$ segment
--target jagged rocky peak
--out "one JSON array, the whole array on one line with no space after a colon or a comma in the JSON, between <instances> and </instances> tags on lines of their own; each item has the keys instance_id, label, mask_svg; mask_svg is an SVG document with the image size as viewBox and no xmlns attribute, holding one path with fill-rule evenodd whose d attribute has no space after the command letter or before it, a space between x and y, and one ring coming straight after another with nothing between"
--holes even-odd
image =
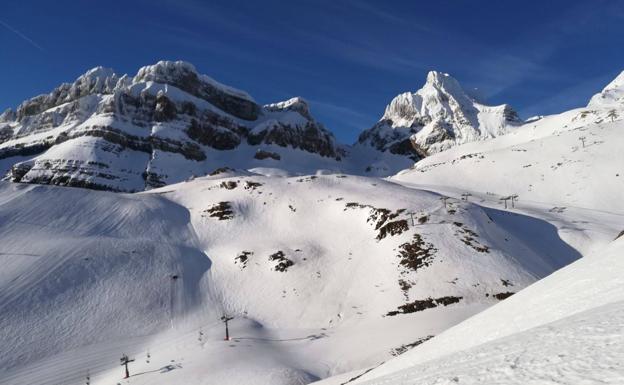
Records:
<instances>
[{"instance_id":1,"label":"jagged rocky peak","mask_svg":"<svg viewBox=\"0 0 624 385\"><path fill-rule=\"evenodd\" d=\"M314 119L306 102L300 97L262 107L246 93L222 84L207 76L198 73L193 65L182 61L162 61L142 68L134 77L118 76L113 70L102 67L91 69L71 83L63 84L48 94L39 96L22 103L15 112L9 110L0 116L0 174L15 182L51 184L121 191L138 191L181 181L225 165L272 166L277 162L289 167L289 159L314 156L325 157L319 162L335 162L344 152L336 145L333 135ZM253 156L258 150L275 154L268 158ZM302 162L295 167L311 169Z\"/></svg>"},{"instance_id":2,"label":"jagged rocky peak","mask_svg":"<svg viewBox=\"0 0 624 385\"><path fill-rule=\"evenodd\" d=\"M87 95L100 94L110 94L122 83L127 83L127 78L119 78L112 69L101 67L95 67L79 77L72 83L63 83L48 94L39 95L22 103L18 106L15 118L20 121L29 116L38 114L48 109L67 103L75 101Z\"/></svg>"},{"instance_id":3,"label":"jagged rocky peak","mask_svg":"<svg viewBox=\"0 0 624 385\"><path fill-rule=\"evenodd\" d=\"M611 82L600 92L594 95L590 100L587 107L592 107L615 106L624 104L624 71L623 71Z\"/></svg>"},{"instance_id":4,"label":"jagged rocky peak","mask_svg":"<svg viewBox=\"0 0 624 385\"><path fill-rule=\"evenodd\" d=\"M15 110L14 112L11 108L7 108L1 115L0 113L0 123L4 123L14 121L16 117Z\"/></svg>"},{"instance_id":5,"label":"jagged rocky peak","mask_svg":"<svg viewBox=\"0 0 624 385\"><path fill-rule=\"evenodd\" d=\"M403 93L394 98L386 108L383 119L391 120L393 126L410 126L416 123L424 125L430 122L436 118L442 118L450 116L454 113L453 108L463 108L469 110L474 109L472 105L473 101L464 91L456 80L448 74L435 71L430 71L427 76L425 85L418 91L414 93L409 92Z\"/></svg>"},{"instance_id":6,"label":"jagged rocky peak","mask_svg":"<svg viewBox=\"0 0 624 385\"><path fill-rule=\"evenodd\" d=\"M441 151L454 145L496 136L506 132L511 128L521 122L516 112L506 104L492 107L482 104L466 93L457 80L445 72L430 71L422 88L415 92L405 92L395 97L386 108L380 121L370 129L363 131L358 140L358 144L371 146L379 150L407 156L415 161L431 153Z\"/></svg>"},{"instance_id":7,"label":"jagged rocky peak","mask_svg":"<svg viewBox=\"0 0 624 385\"><path fill-rule=\"evenodd\" d=\"M302 116L309 120L313 120L312 115L311 117L309 106L307 101L301 97L294 97L288 100L276 103L269 104L264 106L265 109L269 111L294 111L298 113Z\"/></svg>"},{"instance_id":8,"label":"jagged rocky peak","mask_svg":"<svg viewBox=\"0 0 624 385\"><path fill-rule=\"evenodd\" d=\"M340 159L343 154L336 144L333 134L313 118L308 104L302 97L295 97L285 101L264 105L265 114L258 124L251 131L248 140L250 144L276 144L284 147L288 146L319 154L325 157Z\"/></svg>"},{"instance_id":9,"label":"jagged rocky peak","mask_svg":"<svg viewBox=\"0 0 624 385\"><path fill-rule=\"evenodd\" d=\"M77 78L77 80L70 86L75 93L84 95L96 93L103 94L111 94L116 87L120 77L115 73L113 69L99 66L94 68Z\"/></svg>"},{"instance_id":10,"label":"jagged rocky peak","mask_svg":"<svg viewBox=\"0 0 624 385\"><path fill-rule=\"evenodd\" d=\"M192 64L182 61L160 61L153 65L142 67L133 80L135 83L146 82L153 82L171 85L176 87L194 96L207 101L226 112L236 117L246 120L254 120L258 118L260 108L248 94L244 92L220 83L206 75L200 75Z\"/></svg>"}]
</instances>

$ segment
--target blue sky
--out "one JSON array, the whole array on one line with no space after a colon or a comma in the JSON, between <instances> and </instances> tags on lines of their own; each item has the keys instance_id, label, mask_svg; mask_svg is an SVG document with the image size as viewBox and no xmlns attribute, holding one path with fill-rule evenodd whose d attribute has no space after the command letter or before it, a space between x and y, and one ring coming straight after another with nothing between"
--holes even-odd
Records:
<instances>
[{"instance_id":1,"label":"blue sky","mask_svg":"<svg viewBox=\"0 0 624 385\"><path fill-rule=\"evenodd\" d=\"M418 90L424 82L427 72L432 69L451 73L466 88L477 88L485 101L492 104L509 103L525 118L532 115L553 113L584 105L590 97L624 69L624 2L603 0L571 1L442 0L430 1L305 1L240 1L158 0L58 1L5 0L0 15L0 110L18 105L24 99L49 91L61 83L71 81L88 69L100 65L113 68L119 73L135 74L139 67L164 59L190 61L201 71L222 82L247 91L260 103L274 102L294 96L302 96L311 102L313 114L345 142L353 142L360 131L371 126L382 114L386 104L399 92Z\"/></svg>"}]
</instances>

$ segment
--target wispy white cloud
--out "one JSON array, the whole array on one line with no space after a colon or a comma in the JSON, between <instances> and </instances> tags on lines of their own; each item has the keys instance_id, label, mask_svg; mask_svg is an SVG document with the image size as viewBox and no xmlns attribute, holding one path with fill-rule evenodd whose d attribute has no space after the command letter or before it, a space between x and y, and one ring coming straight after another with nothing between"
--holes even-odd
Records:
<instances>
[{"instance_id":1,"label":"wispy white cloud","mask_svg":"<svg viewBox=\"0 0 624 385\"><path fill-rule=\"evenodd\" d=\"M393 25L400 25L403 27L407 27L410 29L419 30L423 32L430 32L431 28L423 23L414 20L414 17L406 18L381 7L377 4L359 0L350 0L346 2L352 9L359 10L372 16L382 21L387 22Z\"/></svg>"},{"instance_id":2,"label":"wispy white cloud","mask_svg":"<svg viewBox=\"0 0 624 385\"><path fill-rule=\"evenodd\" d=\"M424 70L428 68L417 54L412 52L400 51L396 49L392 49L383 44L369 41L365 39L358 39L346 37L342 38L327 35L320 33L312 33L308 31L300 30L295 32L302 40L318 49L323 54L369 67L374 68L404 73L405 72L415 70Z\"/></svg>"},{"instance_id":3,"label":"wispy white cloud","mask_svg":"<svg viewBox=\"0 0 624 385\"><path fill-rule=\"evenodd\" d=\"M374 119L371 115L363 113L360 111L344 106L332 103L322 102L324 101L305 99L312 104L313 108L315 107L334 113L343 115L350 118L361 120L367 120Z\"/></svg>"},{"instance_id":4,"label":"wispy white cloud","mask_svg":"<svg viewBox=\"0 0 624 385\"><path fill-rule=\"evenodd\" d=\"M530 78L542 77L552 79L561 75L541 64L541 59L529 58L502 52L494 52L477 61L472 68L473 76L481 92L486 99L494 98L500 94Z\"/></svg>"},{"instance_id":5,"label":"wispy white cloud","mask_svg":"<svg viewBox=\"0 0 624 385\"><path fill-rule=\"evenodd\" d=\"M167 12L183 17L196 26L200 25L205 27L210 26L216 30L239 34L247 38L257 40L270 40L270 37L254 26L255 21L250 16L249 12L236 12L231 9L218 5L217 2L209 2L198 0L149 0L145 2L151 6L159 6L165 8Z\"/></svg>"},{"instance_id":6,"label":"wispy white cloud","mask_svg":"<svg viewBox=\"0 0 624 385\"><path fill-rule=\"evenodd\" d=\"M33 40L21 32L5 22L1 20L0 21L0 25L1 25L5 28L19 37L23 40L30 44L32 46L43 52L46 50Z\"/></svg>"},{"instance_id":7,"label":"wispy white cloud","mask_svg":"<svg viewBox=\"0 0 624 385\"><path fill-rule=\"evenodd\" d=\"M332 131L339 133L343 136L348 137L356 136L363 130L372 126L378 120L374 115L367 114L353 108L334 103L316 100L307 99L311 106L312 112L320 121L328 125Z\"/></svg>"},{"instance_id":8,"label":"wispy white cloud","mask_svg":"<svg viewBox=\"0 0 624 385\"><path fill-rule=\"evenodd\" d=\"M232 60L249 63L253 65L261 64L282 71L286 71L297 74L301 76L308 76L309 72L303 68L275 57L264 55L258 55L256 51L246 49L238 45L225 42L217 36L206 34L196 30L193 25L181 26L147 20L139 24L130 26L136 34L144 34L148 35L152 38L158 36L159 45L165 45L186 48L195 52L204 54L207 57L219 57L223 61L232 61ZM168 59L176 60L183 59L183 57L172 57ZM196 68L201 71L209 71L209 68ZM199 62L192 63L196 65L202 64ZM211 76L215 76L215 74L207 73Z\"/></svg>"},{"instance_id":9,"label":"wispy white cloud","mask_svg":"<svg viewBox=\"0 0 624 385\"><path fill-rule=\"evenodd\" d=\"M573 108L577 108L586 106L592 96L597 93L612 80L617 74L602 74L579 82L570 87L565 88L547 97L537 101L523 108L519 111L524 118L536 115L558 113Z\"/></svg>"},{"instance_id":10,"label":"wispy white cloud","mask_svg":"<svg viewBox=\"0 0 624 385\"><path fill-rule=\"evenodd\" d=\"M493 99L505 94L528 81L537 81L549 83L567 83L574 82L576 78L567 73L565 68L556 67L549 63L550 59L558 53L579 31L578 26L582 24L595 23L607 14L614 15L617 9L622 9L622 5L614 6L612 2L604 0L596 0L595 3L582 3L574 4L562 10L559 15L548 22L541 25L534 25L526 34L510 38L505 47L493 48L476 41L469 41L473 56L479 59L472 59L473 65L468 66L472 85L479 87L487 99ZM553 104L557 102L558 94L549 103ZM559 102L565 102L562 98Z\"/></svg>"}]
</instances>

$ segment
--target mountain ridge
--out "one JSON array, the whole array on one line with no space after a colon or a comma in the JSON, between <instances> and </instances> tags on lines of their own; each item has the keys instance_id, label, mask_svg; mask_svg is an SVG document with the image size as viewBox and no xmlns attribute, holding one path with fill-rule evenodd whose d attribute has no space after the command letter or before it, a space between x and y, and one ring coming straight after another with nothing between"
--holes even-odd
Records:
<instances>
[{"instance_id":1,"label":"mountain ridge","mask_svg":"<svg viewBox=\"0 0 624 385\"><path fill-rule=\"evenodd\" d=\"M391 176L426 157L462 144L494 138L513 131L524 123L509 105L488 106L467 93L456 79L446 73L430 71L423 87L417 91L399 94L388 104L379 122L369 129L363 131L354 145L339 144L331 131L315 119L306 100L301 97L263 105L257 103L248 93L221 83L206 75L199 74L192 64L180 61L161 61L140 68L135 76L117 74L110 68L96 67L87 71L71 83L64 83L47 94L38 95L21 103L15 110L9 109L0 115L0 173L13 182L49 184L128 192L140 191L182 181L198 175L205 175L221 167L248 169L283 170L290 174L313 174L317 172L341 172L370 176ZM614 120L623 96L621 75L591 99L588 108L609 104L615 106L609 118Z\"/></svg>"},{"instance_id":2,"label":"mountain ridge","mask_svg":"<svg viewBox=\"0 0 624 385\"><path fill-rule=\"evenodd\" d=\"M18 182L53 184L122 191L139 191L183 180L195 174L204 174L226 164L201 164L214 151L232 150L243 145L271 153L273 147L287 147L316 155L320 158L339 159L342 153L332 134L310 115L303 99L297 99L297 103L260 106L246 93L224 85L205 75L199 75L190 63L161 61L154 65L140 68L134 77L116 75L113 70L97 67L78 77L75 82L63 84L47 94L37 96L21 103L15 111L9 110L2 115L4 124L0 126L0 159L19 158L18 163L7 162L8 179ZM18 157L33 157L25 161ZM187 170L179 168L182 163Z\"/></svg>"}]
</instances>

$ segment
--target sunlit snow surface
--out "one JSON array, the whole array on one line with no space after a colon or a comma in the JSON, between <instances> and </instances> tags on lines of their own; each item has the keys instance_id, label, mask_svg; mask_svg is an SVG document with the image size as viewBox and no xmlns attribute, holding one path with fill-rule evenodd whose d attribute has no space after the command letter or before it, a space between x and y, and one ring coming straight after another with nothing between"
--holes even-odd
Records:
<instances>
[{"instance_id":1,"label":"sunlit snow surface","mask_svg":"<svg viewBox=\"0 0 624 385\"><path fill-rule=\"evenodd\" d=\"M362 377L360 381L367 384L603 384L620 384L624 382L624 275L624 239L619 239L599 254L587 257L554 273L506 301L483 312L460 324L428 342Z\"/></svg>"},{"instance_id":2,"label":"sunlit snow surface","mask_svg":"<svg viewBox=\"0 0 624 385\"><path fill-rule=\"evenodd\" d=\"M0 182L0 384L84 384L88 375L92 384L304 384L323 379L325 384L623 384L624 238L615 239L624 228L622 125L619 115L611 113L620 94L606 89L605 98L595 97L589 107L531 122L497 139L460 146L430 157L389 180L331 173L331 167L308 166L324 170L317 175L299 176L268 163L251 170L230 171L137 194L126 194ZM403 244L413 242L417 234L434 249L430 262L406 271L398 255ZM406 314L388 315L403 305L419 300L462 297L455 302ZM385 212L408 224L382 236L378 217ZM130 379L123 379L119 359L124 352L132 358ZM224 341L223 313L236 317L230 324L231 341ZM505 207L501 198L518 194L514 207ZM515 294L501 302L493 294ZM86 144L70 151L95 151ZM306 166L306 159L294 155L292 159ZM164 162L176 166L175 158Z\"/></svg>"},{"instance_id":3,"label":"sunlit snow surface","mask_svg":"<svg viewBox=\"0 0 624 385\"><path fill-rule=\"evenodd\" d=\"M123 369L117 363L123 352L138 360L131 364L131 384L218 383L298 384L375 365L390 359L394 350L440 332L498 302L491 295L520 289L581 256L559 238L556 225L517 212L513 214L455 199L447 201L447 209L438 194L412 189L378 179L338 174L286 177L233 171L138 194L123 194L57 187L4 183L0 185L1 250L0 297L0 384L79 384L90 370L93 384L120 383ZM437 249L431 264L413 272L402 269L397 249L417 234ZM395 219L409 223L406 231L380 239L369 206L394 211L405 209ZM449 296L462 298L459 302L413 313L388 317L387 313L410 301ZM218 319L225 312L237 317L231 324L232 341L223 341L223 326ZM282 272L271 256L280 250L294 264ZM542 232L538 243L521 231L525 223ZM480 247L487 246L489 252L477 251L462 228L473 231ZM426 223L412 223L409 212L429 217ZM232 215L222 212L220 202L228 202ZM253 252L243 266L240 256L246 251ZM402 291L400 279L411 282L411 287Z\"/></svg>"},{"instance_id":4,"label":"sunlit snow surface","mask_svg":"<svg viewBox=\"0 0 624 385\"><path fill-rule=\"evenodd\" d=\"M620 199L624 188L624 155L621 149L623 131L622 108L618 102L621 76L593 98L589 106L533 121L504 136L488 141L463 145L427 158L390 179L406 186L433 191L460 199L462 195L482 206L500 209L504 207L503 198L518 194L516 205L502 211L521 212L555 225L561 238L583 254L584 258L558 271L499 304L461 323L399 357L377 367L326 380L325 384L336 384L358 377L350 383L388 384L624 384L624 236L624 202ZM540 243L541 232L527 223L519 227L517 222L506 228L511 232L522 233Z\"/></svg>"}]
</instances>

